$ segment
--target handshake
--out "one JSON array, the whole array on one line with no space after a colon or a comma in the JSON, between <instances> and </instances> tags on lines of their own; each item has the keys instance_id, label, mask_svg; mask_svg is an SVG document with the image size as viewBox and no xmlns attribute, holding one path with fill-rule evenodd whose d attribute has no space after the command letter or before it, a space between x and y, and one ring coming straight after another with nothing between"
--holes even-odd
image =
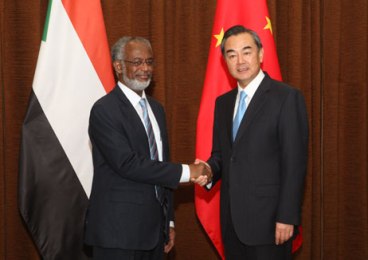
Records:
<instances>
[{"instance_id":1,"label":"handshake","mask_svg":"<svg viewBox=\"0 0 368 260\"><path fill-rule=\"evenodd\" d=\"M197 159L194 163L189 165L190 173L190 181L197 184L201 186L203 186L211 182L213 176L212 171L209 165L206 163Z\"/></svg>"}]
</instances>

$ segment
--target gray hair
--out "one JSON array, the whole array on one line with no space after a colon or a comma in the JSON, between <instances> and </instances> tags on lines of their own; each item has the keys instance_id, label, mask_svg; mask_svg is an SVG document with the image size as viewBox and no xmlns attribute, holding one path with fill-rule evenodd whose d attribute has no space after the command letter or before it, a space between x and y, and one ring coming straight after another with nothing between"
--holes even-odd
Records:
<instances>
[{"instance_id":1,"label":"gray hair","mask_svg":"<svg viewBox=\"0 0 368 260\"><path fill-rule=\"evenodd\" d=\"M150 42L146 39L142 37L137 37L125 36L121 38L113 45L111 52L112 62L119 60L123 60L125 59L124 54L125 56L125 47L128 43L133 41L145 43L151 50L152 48Z\"/></svg>"}]
</instances>

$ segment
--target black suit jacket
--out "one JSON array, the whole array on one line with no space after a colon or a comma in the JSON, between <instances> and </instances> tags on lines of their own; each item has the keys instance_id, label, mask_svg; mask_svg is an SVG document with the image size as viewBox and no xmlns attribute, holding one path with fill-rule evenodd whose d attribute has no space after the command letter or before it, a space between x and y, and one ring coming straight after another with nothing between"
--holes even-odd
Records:
<instances>
[{"instance_id":1,"label":"black suit jacket","mask_svg":"<svg viewBox=\"0 0 368 260\"><path fill-rule=\"evenodd\" d=\"M164 111L162 106L156 101L151 98L147 97L160 129L163 148L163 162L151 161L147 135L143 124L136 111L120 88L116 86L111 92L96 102L91 111L90 118L89 133L92 144L92 148L94 168L94 174L89 206L86 218L85 242L90 245L111 248L118 248L136 250L149 250L155 247L158 243L160 233L163 224L162 209L155 196L155 184L165 187L166 195L169 201L169 213L171 221L174 218L171 189L176 188L180 180L182 168L181 164L168 163L169 155L168 141Z\"/></svg>"},{"instance_id":2,"label":"black suit jacket","mask_svg":"<svg viewBox=\"0 0 368 260\"><path fill-rule=\"evenodd\" d=\"M308 127L305 103L302 94L297 90L283 83L273 80L266 74L264 78L254 95L243 118L234 143L232 139L232 122L237 92L237 88L221 96L216 100L214 124L212 155L208 161L214 173L214 183L222 177L221 195L220 204L222 233L226 232L225 227L229 217L231 216L235 230L240 240L248 245L274 244L275 238L275 222L300 225L301 205L307 161L308 137Z\"/></svg>"}]
</instances>

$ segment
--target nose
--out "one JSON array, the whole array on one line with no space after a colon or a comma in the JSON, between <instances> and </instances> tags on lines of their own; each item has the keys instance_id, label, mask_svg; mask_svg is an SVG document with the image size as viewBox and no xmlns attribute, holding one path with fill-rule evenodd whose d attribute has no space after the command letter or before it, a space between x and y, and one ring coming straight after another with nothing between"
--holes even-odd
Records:
<instances>
[{"instance_id":1,"label":"nose","mask_svg":"<svg viewBox=\"0 0 368 260\"><path fill-rule=\"evenodd\" d=\"M238 55L237 62L239 64L241 64L245 62L245 57L244 59L243 55Z\"/></svg>"}]
</instances>

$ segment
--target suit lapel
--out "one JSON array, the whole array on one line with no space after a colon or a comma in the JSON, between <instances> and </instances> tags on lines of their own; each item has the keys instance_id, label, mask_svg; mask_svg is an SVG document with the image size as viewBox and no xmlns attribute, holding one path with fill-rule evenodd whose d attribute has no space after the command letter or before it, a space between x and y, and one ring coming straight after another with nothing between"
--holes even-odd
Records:
<instances>
[{"instance_id":1,"label":"suit lapel","mask_svg":"<svg viewBox=\"0 0 368 260\"><path fill-rule=\"evenodd\" d=\"M147 99L149 103L153 113L159 126L160 132L161 132L164 127L165 124L163 116L155 102L154 103L150 97L147 97Z\"/></svg>"},{"instance_id":2,"label":"suit lapel","mask_svg":"<svg viewBox=\"0 0 368 260\"><path fill-rule=\"evenodd\" d=\"M225 106L225 115L226 124L225 122L227 132L228 140L231 145L232 145L233 141L232 136L233 118L234 112L236 99L238 91L238 89L236 86L231 92L229 96L228 102Z\"/></svg>"},{"instance_id":3,"label":"suit lapel","mask_svg":"<svg viewBox=\"0 0 368 260\"><path fill-rule=\"evenodd\" d=\"M126 125L132 126L131 127L131 131L132 133L136 133L137 135L143 137L138 139L139 140L144 140L145 143L148 148L149 146L148 140L145 128L137 112L133 106L118 85L113 89L113 93L117 96L120 101L120 106L121 112L123 115L124 120L125 120L130 123ZM149 147L148 150L149 152Z\"/></svg>"},{"instance_id":4,"label":"suit lapel","mask_svg":"<svg viewBox=\"0 0 368 260\"><path fill-rule=\"evenodd\" d=\"M235 140L234 139L234 143L238 143L237 142L246 131L246 130L252 122L258 113L262 108L266 101L267 94L266 94L269 89L271 85L271 81L268 75L266 73L265 76L257 90L254 95L249 105L248 106L241 123Z\"/></svg>"},{"instance_id":5,"label":"suit lapel","mask_svg":"<svg viewBox=\"0 0 368 260\"><path fill-rule=\"evenodd\" d=\"M151 98L147 96L147 99L149 103L156 120L160 131L160 136L155 138L160 138L160 139L162 143L162 157L163 161L168 161L169 159L169 150L167 133L165 115L162 109L156 101L155 101Z\"/></svg>"}]
</instances>

